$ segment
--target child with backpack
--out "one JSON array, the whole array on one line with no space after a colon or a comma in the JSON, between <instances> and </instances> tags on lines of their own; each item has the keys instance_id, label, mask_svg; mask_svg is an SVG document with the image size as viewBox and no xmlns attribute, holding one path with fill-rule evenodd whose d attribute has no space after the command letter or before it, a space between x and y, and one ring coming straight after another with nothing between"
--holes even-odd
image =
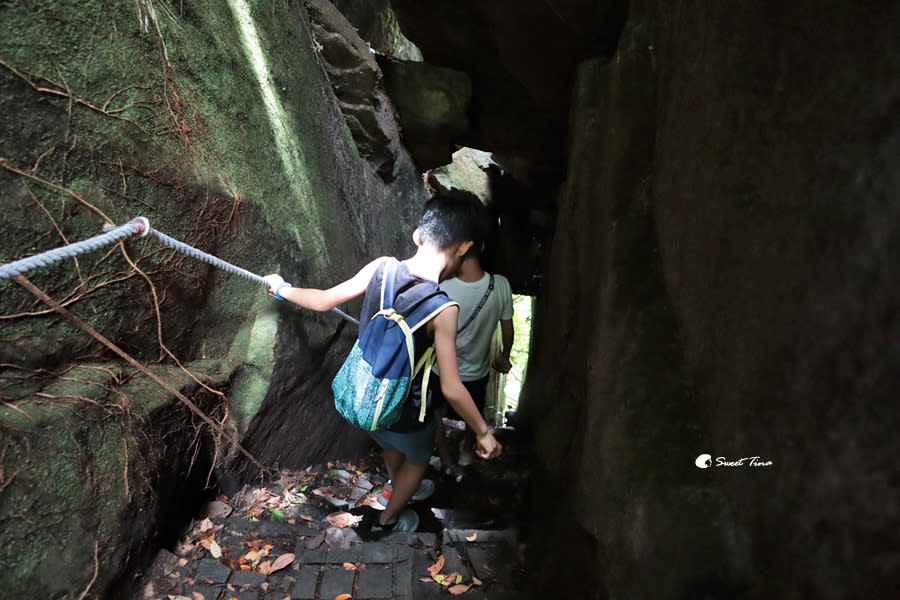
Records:
<instances>
[{"instance_id":1,"label":"child with backpack","mask_svg":"<svg viewBox=\"0 0 900 600\"><path fill-rule=\"evenodd\" d=\"M404 261L383 257L372 261L351 278L327 290L293 287L277 275L266 276L270 295L312 310L325 311L365 293L360 321L360 336L333 384L338 410L354 424L364 427L383 450L383 458L393 485L386 507L372 527L372 531L414 531L419 522L416 513L405 508L422 481L430 457L437 423L433 411L427 411L431 394L428 381L434 359L441 370L440 392L475 433L476 454L485 459L497 457L502 450L459 377L456 355L458 306L440 290L438 283L456 275L464 257L478 235L479 219L478 206L452 198L437 196L428 201L413 237L417 253Z\"/></svg>"}]
</instances>

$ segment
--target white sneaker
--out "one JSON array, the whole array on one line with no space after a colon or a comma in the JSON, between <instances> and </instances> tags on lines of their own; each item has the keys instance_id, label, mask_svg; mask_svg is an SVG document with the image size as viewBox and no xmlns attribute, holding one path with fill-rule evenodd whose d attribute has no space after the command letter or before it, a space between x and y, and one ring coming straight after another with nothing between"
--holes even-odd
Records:
<instances>
[{"instance_id":1,"label":"white sneaker","mask_svg":"<svg viewBox=\"0 0 900 600\"><path fill-rule=\"evenodd\" d=\"M463 467L471 465L474 460L474 454L468 443L464 439L460 444L459 448L460 452L459 456L458 465Z\"/></svg>"}]
</instances>

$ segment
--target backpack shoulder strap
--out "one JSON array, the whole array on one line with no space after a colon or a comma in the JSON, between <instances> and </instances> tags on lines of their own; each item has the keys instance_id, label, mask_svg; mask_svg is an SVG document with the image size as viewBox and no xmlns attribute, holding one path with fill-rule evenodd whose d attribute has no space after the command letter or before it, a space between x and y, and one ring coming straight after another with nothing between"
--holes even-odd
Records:
<instances>
[{"instance_id":1,"label":"backpack shoulder strap","mask_svg":"<svg viewBox=\"0 0 900 600\"><path fill-rule=\"evenodd\" d=\"M451 306L459 306L458 302L448 299L435 307L410 328L410 332L413 333L431 320L447 308ZM432 299L440 298L440 296L436 296Z\"/></svg>"}]
</instances>

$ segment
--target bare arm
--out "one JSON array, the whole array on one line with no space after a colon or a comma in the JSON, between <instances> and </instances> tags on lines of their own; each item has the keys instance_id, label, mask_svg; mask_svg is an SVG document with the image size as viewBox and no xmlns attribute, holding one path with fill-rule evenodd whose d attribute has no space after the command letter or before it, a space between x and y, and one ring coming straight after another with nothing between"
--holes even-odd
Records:
<instances>
[{"instance_id":1,"label":"bare arm","mask_svg":"<svg viewBox=\"0 0 900 600\"><path fill-rule=\"evenodd\" d=\"M319 311L326 311L364 293L373 274L385 257L380 257L367 265L351 278L335 286L325 290L310 288L289 287L281 289L280 294L283 299L308 309ZM270 288L269 293L274 291Z\"/></svg>"},{"instance_id":2,"label":"bare arm","mask_svg":"<svg viewBox=\"0 0 900 600\"><path fill-rule=\"evenodd\" d=\"M514 328L512 319L506 319L500 321L502 345L502 351L495 359L492 366L498 371L502 373L508 373L511 368L510 355L514 339Z\"/></svg>"},{"instance_id":3,"label":"bare arm","mask_svg":"<svg viewBox=\"0 0 900 600\"><path fill-rule=\"evenodd\" d=\"M493 458L499 455L502 448L494 437L473 401L468 391L460 380L456 355L456 337L458 308L454 306L443 310L434 320L434 330L435 348L440 375L441 391L450 404L476 434L477 453L483 458Z\"/></svg>"}]
</instances>

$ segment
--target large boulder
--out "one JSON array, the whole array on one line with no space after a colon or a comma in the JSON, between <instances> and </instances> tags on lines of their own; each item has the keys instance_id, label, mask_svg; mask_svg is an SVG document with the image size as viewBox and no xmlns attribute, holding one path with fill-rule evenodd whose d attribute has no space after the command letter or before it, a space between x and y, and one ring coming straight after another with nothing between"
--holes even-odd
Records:
<instances>
[{"instance_id":1,"label":"large boulder","mask_svg":"<svg viewBox=\"0 0 900 600\"><path fill-rule=\"evenodd\" d=\"M898 407L895 396L900 370L900 292L894 274L900 251L895 173L900 166L896 123L896 56L875 49L896 47L897 6L886 2L877 8L831 3L827 7L751 2L724 5L690 1L675 8L661 3L634 3L614 61L592 60L581 65L574 99L568 176L535 319L535 334L520 418L532 426L541 469L534 540L549 530L559 542L542 542L535 558L544 564L537 594L621 598L836 598L881 596L897 582L898 510ZM585 575L579 579L554 577L564 569Z\"/></svg>"},{"instance_id":2,"label":"large boulder","mask_svg":"<svg viewBox=\"0 0 900 600\"><path fill-rule=\"evenodd\" d=\"M296 284L326 287L352 274L374 256L405 253L424 195L421 179L404 149L397 150L389 184L360 156L308 30L308 17L301 3L212 0L175 4L116 0L0 5L0 38L8 40L0 60L0 208L4 218L0 261L4 262L98 235L104 222L122 223L141 213L154 228L259 275L278 271ZM149 408L151 427L141 430L141 421L128 422L114 381L96 395L64 388L71 368L82 362L110 361L109 371L126 382L134 371L8 279L0 282L0 361L5 376L42 383L21 397L2 389L5 454L2 479L3 590L21 597L79 594L89 586L96 561L101 565L91 593L104 597L124 568L133 568L158 545L161 520L149 496L171 494L199 447L190 445L196 428L184 419L168 428L151 425L166 415ZM179 361L205 381L198 366L204 358L227 359L231 366L218 388L228 397L205 406L231 431L245 433L244 442L265 465L303 466L327 454L351 456L368 448L368 438L344 424L333 408L329 382L356 335L336 314L298 311L264 296L261 286L169 249L148 236L28 273L30 280L138 360L177 370ZM137 461L135 435L153 449L167 447L165 458L137 465L116 453L121 450ZM153 386L129 388L127 405L137 411L154 400ZM8 420L36 405L48 414L12 426ZM196 464L204 468L213 460L213 446L200 447ZM25 530L33 516L42 516L40 532L30 539ZM179 524L185 513L164 520ZM72 567L57 577L61 562Z\"/></svg>"},{"instance_id":3,"label":"large boulder","mask_svg":"<svg viewBox=\"0 0 900 600\"><path fill-rule=\"evenodd\" d=\"M400 134L391 101L380 87L382 75L368 44L363 40L350 23L335 6L326 0L311 0L307 3L317 51L321 54L322 62L339 102L340 107L361 156L372 162L377 172L389 182L395 177L394 168L400 148Z\"/></svg>"}]
</instances>

